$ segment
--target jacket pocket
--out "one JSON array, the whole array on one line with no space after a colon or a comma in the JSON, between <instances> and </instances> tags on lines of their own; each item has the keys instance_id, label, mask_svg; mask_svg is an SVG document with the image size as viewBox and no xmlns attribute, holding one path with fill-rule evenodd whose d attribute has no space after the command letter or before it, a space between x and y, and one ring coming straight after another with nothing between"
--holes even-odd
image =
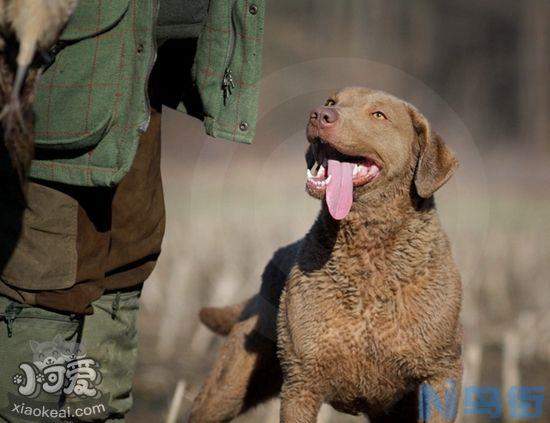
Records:
<instances>
[{"instance_id":1,"label":"jacket pocket","mask_svg":"<svg viewBox=\"0 0 550 423\"><path fill-rule=\"evenodd\" d=\"M122 29L120 23L128 12L129 0L90 1L80 2L55 48L57 52L53 63L44 74L39 83L35 105L36 119L36 145L38 149L82 150L91 149L99 143L110 129L117 123L113 116L113 109L120 94L119 79L125 76L120 74L123 46L123 38L120 33Z\"/></svg>"},{"instance_id":2,"label":"jacket pocket","mask_svg":"<svg viewBox=\"0 0 550 423\"><path fill-rule=\"evenodd\" d=\"M61 192L37 183L29 183L27 198L28 205L23 214L21 235L5 267L1 276L2 281L14 287L29 290L39 290L62 289L70 287L75 284L77 267L77 237L78 203L71 197Z\"/></svg>"}]
</instances>

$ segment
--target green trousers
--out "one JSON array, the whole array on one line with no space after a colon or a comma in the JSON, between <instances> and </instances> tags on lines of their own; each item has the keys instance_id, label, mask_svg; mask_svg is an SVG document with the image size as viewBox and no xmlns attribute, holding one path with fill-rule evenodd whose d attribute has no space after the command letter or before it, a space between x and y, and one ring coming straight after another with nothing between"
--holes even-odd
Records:
<instances>
[{"instance_id":1,"label":"green trousers","mask_svg":"<svg viewBox=\"0 0 550 423\"><path fill-rule=\"evenodd\" d=\"M41 308L20 304L0 295L0 422L122 421L132 405L131 389L137 355L137 318L140 290L132 290L106 294L93 303L93 315L76 315L58 313Z\"/></svg>"}]
</instances>

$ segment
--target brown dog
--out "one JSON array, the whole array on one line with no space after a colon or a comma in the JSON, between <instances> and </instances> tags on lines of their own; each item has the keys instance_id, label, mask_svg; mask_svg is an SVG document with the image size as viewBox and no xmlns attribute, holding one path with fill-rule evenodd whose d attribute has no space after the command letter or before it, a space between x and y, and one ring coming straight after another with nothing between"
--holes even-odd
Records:
<instances>
[{"instance_id":1,"label":"brown dog","mask_svg":"<svg viewBox=\"0 0 550 423\"><path fill-rule=\"evenodd\" d=\"M354 87L341 90L311 113L307 129L309 147L307 152L308 176L306 188L310 195L323 200L321 212L308 234L298 242L277 251L264 272L260 293L244 304L220 309L208 308L201 310L201 320L215 331L228 336L218 358L193 406L190 422L229 421L253 405L281 393L281 422L315 422L321 404L326 401L338 410L353 414L364 413L374 422L454 421L461 376L460 278L452 257L449 242L441 227L434 205L433 193L447 181L457 166L456 159L427 121L413 106L383 92Z\"/></svg>"}]
</instances>

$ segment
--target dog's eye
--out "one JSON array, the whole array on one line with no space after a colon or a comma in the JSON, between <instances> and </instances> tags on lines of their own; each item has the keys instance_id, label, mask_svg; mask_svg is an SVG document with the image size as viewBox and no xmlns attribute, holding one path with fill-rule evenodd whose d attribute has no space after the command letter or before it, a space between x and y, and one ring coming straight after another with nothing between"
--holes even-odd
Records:
<instances>
[{"instance_id":1,"label":"dog's eye","mask_svg":"<svg viewBox=\"0 0 550 423\"><path fill-rule=\"evenodd\" d=\"M326 107L334 106L335 105L335 101L331 99L328 99L325 104L325 108Z\"/></svg>"},{"instance_id":2,"label":"dog's eye","mask_svg":"<svg viewBox=\"0 0 550 423\"><path fill-rule=\"evenodd\" d=\"M383 112L379 111L376 111L370 114L375 118L379 120L387 120L387 118L385 114Z\"/></svg>"}]
</instances>

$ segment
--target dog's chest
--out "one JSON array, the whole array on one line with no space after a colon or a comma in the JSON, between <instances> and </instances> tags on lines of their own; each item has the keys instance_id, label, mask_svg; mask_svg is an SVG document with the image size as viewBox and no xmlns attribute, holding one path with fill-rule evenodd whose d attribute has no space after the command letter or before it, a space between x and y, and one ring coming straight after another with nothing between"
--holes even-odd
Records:
<instances>
[{"instance_id":1,"label":"dog's chest","mask_svg":"<svg viewBox=\"0 0 550 423\"><path fill-rule=\"evenodd\" d=\"M413 374L407 370L414 368L418 353L408 335L403 332L399 322L403 317L402 303L404 293L397 278L392 277L392 273L385 262L357 257L355 261L348 260L345 267L330 263L325 268L306 274L296 269L287 286L288 314L294 350L302 359L315 361L315 365L325 369L327 379L334 382L337 393L349 399L360 396L370 397L376 391L377 400L381 399L376 387L385 386L384 394L388 396L387 401L391 401L394 396L406 389L407 381Z\"/></svg>"},{"instance_id":2,"label":"dog's chest","mask_svg":"<svg viewBox=\"0 0 550 423\"><path fill-rule=\"evenodd\" d=\"M291 349L287 349L287 354L296 355L300 362L318 369L320 380L330 381L331 388L326 401L337 404L340 409L363 411L361 404L384 408L409 389L413 374L408 370L414 367L416 352L412 350L395 323L398 313L399 292L388 290L376 290L365 296L365 286L358 286L344 274L339 274L336 281L323 278L303 278L298 285L288 285L287 300L287 311Z\"/></svg>"},{"instance_id":3,"label":"dog's chest","mask_svg":"<svg viewBox=\"0 0 550 423\"><path fill-rule=\"evenodd\" d=\"M301 323L293 325L293 331L318 335L329 340L336 340L339 345L350 353L356 353L362 356L377 356L379 351L392 351L388 336L397 335L398 327L396 323L401 317L402 290L397 280L392 278L385 264L359 257L354 261L348 261L345 267L329 263L321 270L305 274L296 269L288 284L288 299L291 304L290 310L295 321Z\"/></svg>"},{"instance_id":4,"label":"dog's chest","mask_svg":"<svg viewBox=\"0 0 550 423\"><path fill-rule=\"evenodd\" d=\"M397 314L403 293L401 289L400 281L401 277L391 265L387 258L379 254L362 254L352 257L347 256L345 261L336 255L321 268L311 272L303 272L296 268L288 282L289 290L293 291L291 295L296 295L301 302L308 303L307 309L317 311L329 320L341 316L340 318L374 323L380 319L386 319Z\"/></svg>"}]
</instances>

